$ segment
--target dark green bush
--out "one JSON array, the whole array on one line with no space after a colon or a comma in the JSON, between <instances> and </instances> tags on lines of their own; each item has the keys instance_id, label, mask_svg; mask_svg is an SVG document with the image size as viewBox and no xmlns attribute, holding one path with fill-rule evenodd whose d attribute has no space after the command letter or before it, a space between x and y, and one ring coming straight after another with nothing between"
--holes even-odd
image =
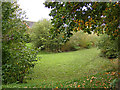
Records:
<instances>
[{"instance_id":1,"label":"dark green bush","mask_svg":"<svg viewBox=\"0 0 120 90\"><path fill-rule=\"evenodd\" d=\"M24 38L23 40L27 43L29 43L31 40L29 34L26 34L25 33Z\"/></svg>"},{"instance_id":2,"label":"dark green bush","mask_svg":"<svg viewBox=\"0 0 120 90\"><path fill-rule=\"evenodd\" d=\"M13 2L14 3L8 2L2 2L2 38L3 36L2 41L2 80L3 84L15 83L18 82L22 83L25 77L29 72L30 74L30 70L33 66L34 68L35 62L33 62L37 60L36 55L37 55L37 51L33 49L32 50L28 49L25 45L25 36L24 36L27 29L27 28L23 21L23 17L21 17L22 13L17 4Z\"/></svg>"},{"instance_id":3,"label":"dark green bush","mask_svg":"<svg viewBox=\"0 0 120 90\"><path fill-rule=\"evenodd\" d=\"M33 50L29 49L26 47L22 45L22 47L15 47L15 49L12 48L11 50L9 46L3 46L2 53L2 71L3 83L8 83L6 84L11 83L20 82L22 83L24 79L25 76L30 73L31 72L29 72L32 67L34 67L35 63L32 62L36 61L36 57L37 53L33 48Z\"/></svg>"},{"instance_id":4,"label":"dark green bush","mask_svg":"<svg viewBox=\"0 0 120 90\"><path fill-rule=\"evenodd\" d=\"M100 57L101 56L109 58L116 58L118 56L117 45L117 40L111 40L109 36L105 34L100 36L100 40L98 42L98 47L101 51Z\"/></svg>"}]
</instances>

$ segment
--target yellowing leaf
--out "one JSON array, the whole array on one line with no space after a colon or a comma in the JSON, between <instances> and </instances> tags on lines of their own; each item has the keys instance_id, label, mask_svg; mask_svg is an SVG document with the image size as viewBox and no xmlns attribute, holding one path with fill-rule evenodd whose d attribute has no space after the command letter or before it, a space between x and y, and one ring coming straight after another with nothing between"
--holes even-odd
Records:
<instances>
[{"instance_id":1,"label":"yellowing leaf","mask_svg":"<svg viewBox=\"0 0 120 90\"><path fill-rule=\"evenodd\" d=\"M92 20L92 18L89 19Z\"/></svg>"},{"instance_id":2,"label":"yellowing leaf","mask_svg":"<svg viewBox=\"0 0 120 90\"><path fill-rule=\"evenodd\" d=\"M80 26L80 23L77 24Z\"/></svg>"}]
</instances>

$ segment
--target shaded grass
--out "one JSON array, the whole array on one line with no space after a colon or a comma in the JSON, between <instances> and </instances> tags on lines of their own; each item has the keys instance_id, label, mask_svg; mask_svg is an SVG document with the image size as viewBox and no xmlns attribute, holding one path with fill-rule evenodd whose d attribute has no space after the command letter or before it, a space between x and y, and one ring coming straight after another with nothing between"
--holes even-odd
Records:
<instances>
[{"instance_id":1,"label":"shaded grass","mask_svg":"<svg viewBox=\"0 0 120 90\"><path fill-rule=\"evenodd\" d=\"M117 78L117 74L113 75L110 74L114 71L109 71L112 70L113 70L113 63L111 63L109 59L99 57L98 54L99 56L100 51L95 48L90 48L92 49L85 49L77 51L52 54L38 54L38 57L41 57L41 60L38 61L34 69L33 68L34 73L29 75L32 79L33 80L28 80L28 83L26 84L15 84L5 85L2 87L31 87L48 88L53 88L60 87L64 88L69 87L78 87L79 84L81 88L82 87L88 88L93 87L110 87L110 83L116 76ZM96 85L97 84L93 85L98 81L101 83L105 81L105 85L100 84ZM90 80L93 76L96 77L90 84ZM107 72L109 72L109 74L104 74ZM110 81L108 81L109 79ZM111 77L111 80L110 79Z\"/></svg>"}]
</instances>

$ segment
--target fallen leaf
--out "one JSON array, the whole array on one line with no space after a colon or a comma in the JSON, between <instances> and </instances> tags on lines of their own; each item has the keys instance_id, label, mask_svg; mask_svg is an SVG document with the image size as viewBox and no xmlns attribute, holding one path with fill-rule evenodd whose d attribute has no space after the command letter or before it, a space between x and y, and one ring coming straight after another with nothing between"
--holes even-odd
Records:
<instances>
[{"instance_id":1,"label":"fallen leaf","mask_svg":"<svg viewBox=\"0 0 120 90\"><path fill-rule=\"evenodd\" d=\"M85 85L85 83L81 84L84 85Z\"/></svg>"},{"instance_id":2,"label":"fallen leaf","mask_svg":"<svg viewBox=\"0 0 120 90\"><path fill-rule=\"evenodd\" d=\"M99 86L97 84L94 85Z\"/></svg>"},{"instance_id":3,"label":"fallen leaf","mask_svg":"<svg viewBox=\"0 0 120 90\"><path fill-rule=\"evenodd\" d=\"M106 88L105 86L104 88Z\"/></svg>"},{"instance_id":4,"label":"fallen leaf","mask_svg":"<svg viewBox=\"0 0 120 90\"><path fill-rule=\"evenodd\" d=\"M69 88L66 89L69 90Z\"/></svg>"},{"instance_id":5,"label":"fallen leaf","mask_svg":"<svg viewBox=\"0 0 120 90\"><path fill-rule=\"evenodd\" d=\"M111 76L112 75L115 75L116 72L112 72Z\"/></svg>"},{"instance_id":6,"label":"fallen leaf","mask_svg":"<svg viewBox=\"0 0 120 90\"><path fill-rule=\"evenodd\" d=\"M93 76L91 79L95 79L96 77Z\"/></svg>"},{"instance_id":7,"label":"fallen leaf","mask_svg":"<svg viewBox=\"0 0 120 90\"><path fill-rule=\"evenodd\" d=\"M110 76L107 76L107 80L109 77Z\"/></svg>"},{"instance_id":8,"label":"fallen leaf","mask_svg":"<svg viewBox=\"0 0 120 90\"><path fill-rule=\"evenodd\" d=\"M93 80L90 80L90 82L91 84Z\"/></svg>"},{"instance_id":9,"label":"fallen leaf","mask_svg":"<svg viewBox=\"0 0 120 90\"><path fill-rule=\"evenodd\" d=\"M78 82L74 82L75 86Z\"/></svg>"},{"instance_id":10,"label":"fallen leaf","mask_svg":"<svg viewBox=\"0 0 120 90\"><path fill-rule=\"evenodd\" d=\"M64 18L64 16L60 17L63 18Z\"/></svg>"},{"instance_id":11,"label":"fallen leaf","mask_svg":"<svg viewBox=\"0 0 120 90\"><path fill-rule=\"evenodd\" d=\"M103 83L103 86L107 84Z\"/></svg>"},{"instance_id":12,"label":"fallen leaf","mask_svg":"<svg viewBox=\"0 0 120 90\"><path fill-rule=\"evenodd\" d=\"M106 72L105 72L105 74L110 74Z\"/></svg>"},{"instance_id":13,"label":"fallen leaf","mask_svg":"<svg viewBox=\"0 0 120 90\"><path fill-rule=\"evenodd\" d=\"M100 83L100 81L96 81L96 83Z\"/></svg>"},{"instance_id":14,"label":"fallen leaf","mask_svg":"<svg viewBox=\"0 0 120 90\"><path fill-rule=\"evenodd\" d=\"M80 87L80 85L77 86Z\"/></svg>"}]
</instances>

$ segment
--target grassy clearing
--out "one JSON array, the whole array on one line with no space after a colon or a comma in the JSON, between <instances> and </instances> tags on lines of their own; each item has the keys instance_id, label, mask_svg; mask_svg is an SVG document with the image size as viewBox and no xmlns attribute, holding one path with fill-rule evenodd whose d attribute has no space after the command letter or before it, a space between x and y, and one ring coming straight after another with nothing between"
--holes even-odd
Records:
<instances>
[{"instance_id":1,"label":"grassy clearing","mask_svg":"<svg viewBox=\"0 0 120 90\"><path fill-rule=\"evenodd\" d=\"M85 49L77 51L67 52L61 53L41 54L43 53L38 54L38 57L41 57L41 60L38 61L34 69L33 68L34 73L28 76L32 78L32 80L28 80L28 83L24 84L17 84L3 85L4 89L6 87L18 87L29 87L48 88L60 88L80 87L84 88L97 87L110 87L110 83L113 79L117 77L117 73L114 71L110 71L113 70L118 66L116 66L112 63L108 59L99 57L98 54L101 52L95 48L90 48L92 49Z\"/></svg>"},{"instance_id":2,"label":"grassy clearing","mask_svg":"<svg viewBox=\"0 0 120 90\"><path fill-rule=\"evenodd\" d=\"M42 58L35 67L34 70L34 74L30 77L37 77L35 78L34 79L35 83L37 82L46 80L51 82L52 81L56 81L73 80L75 78L80 78L86 74L90 74L97 73L99 71L105 70L109 68L110 68L109 61L105 59L101 58L98 57L98 53L100 52L95 49L97 48L92 48L94 49L83 50L71 52L64 53L52 54L38 55L38 57L42 57Z\"/></svg>"}]
</instances>

